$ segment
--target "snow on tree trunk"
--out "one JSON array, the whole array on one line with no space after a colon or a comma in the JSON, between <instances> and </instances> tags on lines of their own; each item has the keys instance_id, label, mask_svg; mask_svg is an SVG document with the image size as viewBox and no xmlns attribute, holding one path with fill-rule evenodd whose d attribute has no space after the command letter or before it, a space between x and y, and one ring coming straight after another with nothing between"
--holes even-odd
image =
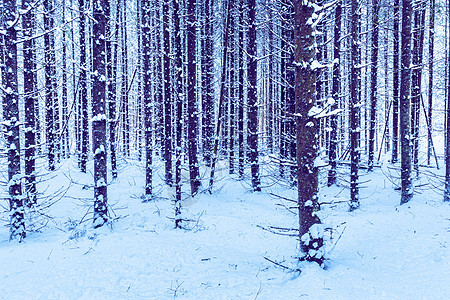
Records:
<instances>
[{"instance_id":1,"label":"snow on tree trunk","mask_svg":"<svg viewBox=\"0 0 450 300\"><path fill-rule=\"evenodd\" d=\"M145 140L145 171L146 175L145 184L145 197L150 198L152 194L152 154L153 150L152 139L152 108L151 71L151 21L152 17L151 12L152 6L150 1L143 1L142 8L142 18L141 22L142 26L142 37L143 59L143 94L144 114L145 134L144 132Z\"/></svg>"},{"instance_id":2,"label":"snow on tree trunk","mask_svg":"<svg viewBox=\"0 0 450 300\"><path fill-rule=\"evenodd\" d=\"M171 85L170 72L170 43L169 20L169 0L164 0L163 5L163 22L162 26L163 36L163 53L164 98L164 146L164 154L163 155L165 163L165 180L167 185L172 185L172 117Z\"/></svg>"},{"instance_id":3,"label":"snow on tree trunk","mask_svg":"<svg viewBox=\"0 0 450 300\"><path fill-rule=\"evenodd\" d=\"M314 25L317 17L313 1L294 0L295 18L295 104L297 156L298 174L298 193L299 227L300 246L303 253L302 259L322 264L324 258L323 237L321 222L316 213L320 210L318 195L318 168L315 164L318 154L318 138L319 124L318 119L310 114L316 103L316 72L313 67L314 59L316 50Z\"/></svg>"},{"instance_id":4,"label":"snow on tree trunk","mask_svg":"<svg viewBox=\"0 0 450 300\"><path fill-rule=\"evenodd\" d=\"M379 0L372 0L373 7L372 16L372 36L371 59L371 67L370 100L370 111L369 134L369 143L368 166L368 170L372 172L374 164L375 140L376 121L377 105L377 90L378 56L378 48L379 26L379 17L380 5Z\"/></svg>"},{"instance_id":5,"label":"snow on tree trunk","mask_svg":"<svg viewBox=\"0 0 450 300\"><path fill-rule=\"evenodd\" d=\"M92 77L93 81L92 92L92 136L94 159L94 218L93 223L95 228L100 227L107 221L107 167L106 158L107 160L106 150L107 146L106 141L106 47L105 43L106 37L106 26L107 20L105 12L105 8L110 3L106 0L94 1L93 12L93 16L94 20L93 25L93 68Z\"/></svg>"},{"instance_id":6,"label":"snow on tree trunk","mask_svg":"<svg viewBox=\"0 0 450 300\"><path fill-rule=\"evenodd\" d=\"M401 47L402 51L401 58L401 65L400 98L400 133L401 155L401 204L407 203L411 199L413 194L411 176L411 122L410 99L411 77L411 25L412 9L411 0L402 0L403 5L402 12L402 34Z\"/></svg>"},{"instance_id":7,"label":"snow on tree trunk","mask_svg":"<svg viewBox=\"0 0 450 300\"><path fill-rule=\"evenodd\" d=\"M26 235L24 217L24 206L21 187L20 160L19 108L17 64L17 46L16 41L17 37L16 22L17 13L15 0L5 0L3 3L2 20L3 42L4 40L3 51L2 81L3 87L3 123L6 140L5 147L7 150L8 172L8 186L10 214L10 239L16 239L20 242Z\"/></svg>"},{"instance_id":8,"label":"snow on tree trunk","mask_svg":"<svg viewBox=\"0 0 450 300\"><path fill-rule=\"evenodd\" d=\"M247 90L248 94L247 98L248 116L247 130L248 134L247 138L249 151L249 160L251 169L252 181L252 187L254 191L261 191L258 157L258 116L257 93L257 64L256 27L257 26L255 17L256 9L256 0L248 0L248 25L249 23L247 38L247 50L248 58L247 67L248 85Z\"/></svg>"},{"instance_id":9,"label":"snow on tree trunk","mask_svg":"<svg viewBox=\"0 0 450 300\"><path fill-rule=\"evenodd\" d=\"M393 91L393 106L392 129L392 157L391 162L396 163L398 159L398 150L399 118L399 97L400 99L399 90L399 82L400 67L399 69L400 52L399 48L400 38L399 32L400 6L399 0L395 0L394 3L393 31Z\"/></svg>"},{"instance_id":10,"label":"snow on tree trunk","mask_svg":"<svg viewBox=\"0 0 450 300\"><path fill-rule=\"evenodd\" d=\"M37 99L36 86L34 72L35 72L34 55L35 50L33 40L28 38L32 37L34 28L34 13L31 7L33 2L30 0L22 0L22 10L27 11L22 18L22 25L24 38L23 49L23 64L25 115L25 156L24 160L25 166L25 181L26 203L28 207L30 207L36 204L36 190L35 157L36 149L35 128L37 116L35 110Z\"/></svg>"},{"instance_id":11,"label":"snow on tree trunk","mask_svg":"<svg viewBox=\"0 0 450 300\"><path fill-rule=\"evenodd\" d=\"M360 206L359 197L358 173L360 156L360 118L361 84L361 69L360 65L361 61L360 40L360 23L361 5L359 0L352 0L351 5L350 43L350 65L350 102L349 102L350 118L349 122L350 137L350 210L356 209Z\"/></svg>"},{"instance_id":12,"label":"snow on tree trunk","mask_svg":"<svg viewBox=\"0 0 450 300\"><path fill-rule=\"evenodd\" d=\"M335 12L334 39L334 60L333 67L332 90L333 105L331 106L332 111L338 109L339 98L340 88L340 54L341 24L342 4L341 0L339 0L336 5ZM330 169L328 173L328 187L336 183L337 155L337 142L338 144L337 136L338 126L337 119L337 115L335 114L330 117L330 125L331 129L330 136L329 159L330 165Z\"/></svg>"},{"instance_id":13,"label":"snow on tree trunk","mask_svg":"<svg viewBox=\"0 0 450 300\"><path fill-rule=\"evenodd\" d=\"M198 117L196 95L196 36L196 16L195 12L196 2L195 0L189 0L187 4L187 58L189 63L187 73L187 112L188 116L187 120L188 124L188 146L189 168L191 188L191 195L197 194L200 185L199 168L197 154L198 124Z\"/></svg>"},{"instance_id":14,"label":"snow on tree trunk","mask_svg":"<svg viewBox=\"0 0 450 300\"><path fill-rule=\"evenodd\" d=\"M241 9L239 13L239 27L238 42L239 46L237 51L238 59L238 96L238 122L237 126L238 136L238 169L239 177L242 179L244 175L244 164L245 160L244 141L244 80L244 58L243 54L244 44L244 29L242 28L244 23L244 9ZM240 0L239 4L241 8L243 8L245 0Z\"/></svg>"},{"instance_id":15,"label":"snow on tree trunk","mask_svg":"<svg viewBox=\"0 0 450 300\"><path fill-rule=\"evenodd\" d=\"M174 91L176 110L175 114L176 138L176 151L175 174L175 187L176 191L175 200L175 227L178 228L181 226L181 206L182 194L181 196L182 189L181 176L182 142L182 138L183 116L182 112L183 108L183 102L184 98L182 82L182 58L180 20L180 13L178 0L173 0L173 16L174 28L175 66L174 64L175 70Z\"/></svg>"},{"instance_id":16,"label":"snow on tree trunk","mask_svg":"<svg viewBox=\"0 0 450 300\"><path fill-rule=\"evenodd\" d=\"M82 172L86 173L86 167L88 151L89 141L88 109L87 88L87 66L86 57L87 53L86 48L85 25L85 4L84 0L79 0L79 9L80 13L79 24L79 34L80 56L79 86L79 90L80 116L81 122L79 122L81 126L81 141L80 168Z\"/></svg>"},{"instance_id":17,"label":"snow on tree trunk","mask_svg":"<svg viewBox=\"0 0 450 300\"><path fill-rule=\"evenodd\" d=\"M55 48L54 33L53 29L54 27L53 12L54 14L53 0L43 0L44 12L44 30L48 32L44 36L44 57L45 61L44 65L45 73L45 98L46 120L46 139L48 155L48 166L49 170L55 170L56 137L57 132L55 132L55 117L58 116L55 106L57 99L54 99L56 91L54 83L56 79L56 74Z\"/></svg>"},{"instance_id":18,"label":"snow on tree trunk","mask_svg":"<svg viewBox=\"0 0 450 300\"><path fill-rule=\"evenodd\" d=\"M427 163L429 166L431 162L432 148L433 147L432 140L432 135L433 129L432 125L433 101L433 74L434 52L434 47L435 15L435 0L430 0L430 4L429 27L429 58L428 62L429 68L428 96L428 123L427 121L429 127L427 143Z\"/></svg>"}]
</instances>

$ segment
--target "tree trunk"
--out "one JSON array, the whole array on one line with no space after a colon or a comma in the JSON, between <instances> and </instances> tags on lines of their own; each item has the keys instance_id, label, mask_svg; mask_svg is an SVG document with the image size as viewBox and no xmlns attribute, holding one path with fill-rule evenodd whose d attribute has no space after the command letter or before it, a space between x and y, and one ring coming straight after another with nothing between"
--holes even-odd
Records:
<instances>
[{"instance_id":1,"label":"tree trunk","mask_svg":"<svg viewBox=\"0 0 450 300\"><path fill-rule=\"evenodd\" d=\"M244 164L245 160L244 141L244 58L243 54L244 44L244 29L242 28L244 25L244 0L240 0L239 4L241 8L239 14L239 22L238 45L239 43L238 50L238 109L238 120L237 124L238 136L238 169L239 177L242 179L244 175Z\"/></svg>"},{"instance_id":2,"label":"tree trunk","mask_svg":"<svg viewBox=\"0 0 450 300\"><path fill-rule=\"evenodd\" d=\"M411 25L412 9L411 0L402 0L403 5L402 14L402 39L401 46L402 52L401 59L401 63L400 100L400 132L401 154L401 204L407 203L411 199L413 194L411 176L411 123L410 98L411 76Z\"/></svg>"},{"instance_id":3,"label":"tree trunk","mask_svg":"<svg viewBox=\"0 0 450 300\"><path fill-rule=\"evenodd\" d=\"M67 71L67 59L66 30L66 17L65 13L66 11L66 7L65 0L62 0L62 21L63 25L62 38L61 44L62 42L62 83L61 81L62 89L62 103L61 101L62 110L61 114L62 116L61 133L60 131L61 136L60 140L61 146L61 155L64 159L69 156L69 139L68 122L69 118L68 111L68 104Z\"/></svg>"},{"instance_id":4,"label":"tree trunk","mask_svg":"<svg viewBox=\"0 0 450 300\"><path fill-rule=\"evenodd\" d=\"M121 114L122 122L122 132L123 152L124 156L129 157L130 155L130 121L131 117L129 113L128 76L128 43L127 20L127 0L123 0L122 22L121 26L122 40L122 83L121 106L120 104L121 110L118 112Z\"/></svg>"},{"instance_id":5,"label":"tree trunk","mask_svg":"<svg viewBox=\"0 0 450 300\"><path fill-rule=\"evenodd\" d=\"M374 163L375 141L376 120L377 106L377 83L378 61L378 49L379 27L379 16L380 4L379 0L372 0L373 7L372 16L372 36L371 59L371 84L370 93L371 91L370 100L370 111L369 134L369 147L368 168L369 172L373 170Z\"/></svg>"},{"instance_id":6,"label":"tree trunk","mask_svg":"<svg viewBox=\"0 0 450 300\"><path fill-rule=\"evenodd\" d=\"M446 168L445 182L444 199L445 203L450 201L450 140L449 136L450 132L450 71L447 71L447 77L446 84L447 82L446 91L447 89L446 98L446 131L447 133L445 158ZM447 43L447 59L446 63L447 67L450 66L450 37ZM447 23L448 27L447 32L450 32L450 7L447 8L448 15L447 17L448 21Z\"/></svg>"},{"instance_id":7,"label":"tree trunk","mask_svg":"<svg viewBox=\"0 0 450 300\"><path fill-rule=\"evenodd\" d=\"M34 73L35 72L34 53L35 52L33 40L30 38L33 36L34 26L34 12L32 8L32 0L22 0L22 10L27 11L22 18L22 24L24 41L23 46L23 69L24 85L25 119L25 160L25 181L26 203L29 208L36 204L36 186L35 161L36 147L35 132L36 117L35 109L37 100L37 94L35 89L36 85Z\"/></svg>"},{"instance_id":8,"label":"tree trunk","mask_svg":"<svg viewBox=\"0 0 450 300\"><path fill-rule=\"evenodd\" d=\"M393 98L392 137L392 157L391 162L396 163L398 159L398 139L399 127L398 129L399 121L399 97L400 99L399 90L399 77L400 69L399 65L400 61L400 48L399 50L400 37L399 33L400 5L399 0L394 0L393 34L394 39L393 44Z\"/></svg>"},{"instance_id":9,"label":"tree trunk","mask_svg":"<svg viewBox=\"0 0 450 300\"><path fill-rule=\"evenodd\" d=\"M44 11L44 30L48 32L44 36L45 66L44 65L45 73L45 93L46 115L46 140L48 152L48 167L50 171L55 170L55 157L56 147L55 116L58 116L55 105L56 101L54 98L55 97L54 82L56 80L55 65L55 56L54 37L53 26L54 28L53 14L54 10L53 5L53 0L43 0Z\"/></svg>"},{"instance_id":10,"label":"tree trunk","mask_svg":"<svg viewBox=\"0 0 450 300\"><path fill-rule=\"evenodd\" d=\"M252 180L252 185L253 191L261 191L258 157L258 117L257 94L257 61L256 54L257 56L256 37L256 21L255 17L256 9L256 0L248 0L248 21L249 25L247 39L248 42L247 47L248 60L247 65L248 87L247 88L248 95L247 97L248 101L247 105L249 109L247 113L248 117L247 129L248 135L247 137L249 150L249 160L251 168Z\"/></svg>"},{"instance_id":11,"label":"tree trunk","mask_svg":"<svg viewBox=\"0 0 450 300\"><path fill-rule=\"evenodd\" d=\"M229 94L228 92L230 108L229 106L229 116L229 174L234 174L234 160L235 152L234 154L235 136L236 127L235 124L235 100L236 102L235 95L235 54L234 56L236 50L235 45L235 36L234 38L235 30L235 6L234 1L230 1L230 16L229 49Z\"/></svg>"},{"instance_id":12,"label":"tree trunk","mask_svg":"<svg viewBox=\"0 0 450 300\"><path fill-rule=\"evenodd\" d=\"M173 0L173 15L174 27L175 67L174 93L176 101L176 112L175 116L176 130L176 151L175 174L175 186L176 190L175 205L175 227L179 228L182 220L181 217L181 194L182 190L181 175L181 166L182 144L182 132L183 120L182 115L184 94L183 96L182 75L182 60L181 37L179 7L178 0Z\"/></svg>"},{"instance_id":13,"label":"tree trunk","mask_svg":"<svg viewBox=\"0 0 450 300\"><path fill-rule=\"evenodd\" d=\"M435 0L430 0L429 33L429 64L428 62L429 67L429 71L428 94L428 127L429 125L427 144L427 164L430 165L431 161L432 149L433 145L432 144L432 135L433 129L432 125L433 101L433 75L434 53L434 47L435 13Z\"/></svg>"},{"instance_id":14,"label":"tree trunk","mask_svg":"<svg viewBox=\"0 0 450 300\"><path fill-rule=\"evenodd\" d=\"M80 79L79 87L80 85L79 99L81 114L80 113L81 125L81 147L80 164L80 168L83 173L86 173L86 167L88 151L89 141L88 109L87 108L88 104L87 93L87 75L86 48L85 25L85 4L84 0L79 0L80 19L79 20L79 33L80 55L80 62L79 81Z\"/></svg>"},{"instance_id":15,"label":"tree trunk","mask_svg":"<svg viewBox=\"0 0 450 300\"><path fill-rule=\"evenodd\" d=\"M170 49L169 14L169 0L164 0L163 5L163 25L162 23L163 39L164 48L163 50L164 56L163 60L164 92L164 148L165 176L166 184L172 186L172 142L171 144L172 136L172 121L171 117L172 113L172 108L170 78Z\"/></svg>"},{"instance_id":16,"label":"tree trunk","mask_svg":"<svg viewBox=\"0 0 450 300\"><path fill-rule=\"evenodd\" d=\"M361 62L360 39L360 13L361 5L359 0L351 0L351 30L350 37L351 41L350 62L350 101L349 105L350 115L349 125L350 135L350 198L350 210L354 210L358 208L360 204L359 199L359 193L358 174L360 155L360 112L359 105L360 107L361 75L360 62Z\"/></svg>"},{"instance_id":17,"label":"tree trunk","mask_svg":"<svg viewBox=\"0 0 450 300\"><path fill-rule=\"evenodd\" d=\"M26 235L24 216L24 208L21 188L20 171L20 147L19 120L17 59L17 47L16 43L17 35L15 20L18 13L15 0L3 0L2 21L2 29L4 32L3 38L4 42L3 51L3 60L4 64L2 71L2 84L4 89L3 108L3 119L4 131L6 139L5 147L7 150L8 172L8 186L10 214L10 239L17 239L20 243Z\"/></svg>"},{"instance_id":18,"label":"tree trunk","mask_svg":"<svg viewBox=\"0 0 450 300\"><path fill-rule=\"evenodd\" d=\"M331 109L334 110L338 109L338 105L340 96L340 69L339 71L340 63L340 54L341 24L342 2L339 0L336 5L335 15L334 38L334 60L333 67L332 90L333 105L332 105ZM336 183L337 155L337 134L338 128L337 119L337 115L332 115L330 118L330 125L331 129L330 136L329 161L330 165L330 169L328 175L328 187Z\"/></svg>"},{"instance_id":19,"label":"tree trunk","mask_svg":"<svg viewBox=\"0 0 450 300\"><path fill-rule=\"evenodd\" d=\"M188 131L188 145L189 167L191 190L191 195L193 196L197 194L200 185L199 170L197 154L198 123L198 121L196 94L196 30L195 0L189 0L187 4L187 43L187 56L189 64L188 65L187 79L188 81L187 85L188 91L187 97Z\"/></svg>"},{"instance_id":20,"label":"tree trunk","mask_svg":"<svg viewBox=\"0 0 450 300\"><path fill-rule=\"evenodd\" d=\"M205 20L204 29L204 41L203 39L204 47L201 49L204 51L201 58L202 62L202 108L203 112L202 125L202 136L204 161L209 165L211 161L211 154L213 149L214 133L214 127L213 123L214 117L214 92L213 81L214 77L213 44L213 13L212 0L204 0L204 7Z\"/></svg>"},{"instance_id":21,"label":"tree trunk","mask_svg":"<svg viewBox=\"0 0 450 300\"><path fill-rule=\"evenodd\" d=\"M295 18L295 42L296 46L295 51L295 82L296 132L298 176L298 193L299 227L300 246L303 260L312 261L317 262L320 266L323 261L323 237L321 233L320 220L316 213L320 210L318 195L318 167L313 163L318 156L318 129L319 123L317 118L308 116L310 111L316 104L316 76L315 71L312 66L314 59L316 49L315 42L314 28L309 20L313 20L314 8L311 1L306 1L294 0Z\"/></svg>"},{"instance_id":22,"label":"tree trunk","mask_svg":"<svg viewBox=\"0 0 450 300\"><path fill-rule=\"evenodd\" d=\"M104 11L109 11L109 0L99 0L93 2L93 16L94 20L93 25L93 70L92 75L93 79L92 96L92 135L94 159L94 221L93 219L94 228L100 227L108 220L107 213L107 156L106 151L107 147L106 140L106 74L106 46L105 44L107 19Z\"/></svg>"}]
</instances>

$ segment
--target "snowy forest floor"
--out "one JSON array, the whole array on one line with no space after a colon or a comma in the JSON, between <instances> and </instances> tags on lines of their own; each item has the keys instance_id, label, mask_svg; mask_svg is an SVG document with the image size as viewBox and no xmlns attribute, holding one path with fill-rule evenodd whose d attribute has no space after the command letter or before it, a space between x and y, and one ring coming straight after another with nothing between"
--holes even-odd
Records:
<instances>
[{"instance_id":1,"label":"snowy forest floor","mask_svg":"<svg viewBox=\"0 0 450 300\"><path fill-rule=\"evenodd\" d=\"M183 201L184 217L193 220L185 224L190 230L174 230L172 196L173 191L162 184L161 173L156 173L154 190L159 197L144 203L141 198L145 177L142 164L135 161L122 162L118 179L109 186L110 215L115 219L109 226L96 230L92 229L92 175L79 173L73 160L66 160L56 173L43 176L38 188L47 195L60 191L54 198L60 200L43 210L51 219L34 213L28 222L30 229L48 221L44 228L28 235L23 243L9 242L9 230L5 225L0 228L0 299L293 299L446 299L450 293L450 205L442 202L442 194L422 186L409 204L399 206L400 196L384 173L393 172L385 165L368 175L362 170L361 209L348 213L348 190L341 187L321 187L321 201L335 204L323 204L321 219L335 229L332 242L337 243L331 253L325 270L314 264L297 264L298 243L295 237L277 235L260 228L269 226L298 228L297 216L283 208L293 204L269 194L295 199L296 191L276 182L274 178L266 177L263 181L266 186L261 193L251 193L247 184L223 173L212 195L203 193L192 199L188 198ZM267 261L264 256L292 269L300 268L303 272L289 272ZM7 225L8 215L6 209L1 215L1 222ZM182 190L187 191L189 186L186 182ZM156 164L154 169L163 169L161 165ZM8 202L2 200L2 205L6 208ZM270 167L262 166L268 172Z\"/></svg>"}]
</instances>

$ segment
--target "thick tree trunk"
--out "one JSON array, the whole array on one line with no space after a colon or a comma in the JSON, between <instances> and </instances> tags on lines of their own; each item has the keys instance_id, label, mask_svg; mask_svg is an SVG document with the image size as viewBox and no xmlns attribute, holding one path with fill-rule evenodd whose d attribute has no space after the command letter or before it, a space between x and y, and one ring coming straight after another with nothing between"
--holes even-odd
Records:
<instances>
[{"instance_id":1,"label":"thick tree trunk","mask_svg":"<svg viewBox=\"0 0 450 300\"><path fill-rule=\"evenodd\" d=\"M411 199L413 194L411 176L411 123L410 98L411 76L411 25L412 9L411 0L402 0L403 5L402 14L402 39L401 46L402 52L401 59L401 63L400 100L400 133L401 155L401 188L402 192L401 197L401 204L407 203Z\"/></svg>"},{"instance_id":2,"label":"thick tree trunk","mask_svg":"<svg viewBox=\"0 0 450 300\"><path fill-rule=\"evenodd\" d=\"M196 95L196 27L195 0L189 0L187 4L187 43L187 57L188 61L187 84L188 89L187 94L188 134L188 145L189 167L191 190L191 195L193 196L197 194L200 184L199 170L197 154L198 124L198 117Z\"/></svg>"},{"instance_id":3,"label":"thick tree trunk","mask_svg":"<svg viewBox=\"0 0 450 300\"><path fill-rule=\"evenodd\" d=\"M106 26L107 20L105 12L110 10L105 6L109 6L109 0L99 0L93 2L93 16L94 20L93 25L93 70L92 75L93 79L92 96L92 136L94 159L94 221L93 219L94 228L100 227L108 220L107 213L107 155L106 151L107 147L106 138L106 102L107 98L106 93L106 47L105 43L106 35Z\"/></svg>"},{"instance_id":4,"label":"thick tree trunk","mask_svg":"<svg viewBox=\"0 0 450 300\"><path fill-rule=\"evenodd\" d=\"M29 208L36 204L36 182L35 165L36 143L35 135L36 115L35 109L37 100L37 94L35 89L36 85L34 73L35 71L34 53L35 51L32 39L34 27L34 10L31 8L33 3L31 0L22 0L22 10L27 11L22 18L22 24L24 40L23 47L23 63L24 91L25 113L25 160L25 181L26 203Z\"/></svg>"},{"instance_id":5,"label":"thick tree trunk","mask_svg":"<svg viewBox=\"0 0 450 300\"><path fill-rule=\"evenodd\" d=\"M296 0L294 2L295 14L295 68L296 72L295 81L296 130L297 136L296 138L297 148L298 181L299 232L300 242L300 246L302 253L302 259L316 262L322 265L323 259L323 236L319 227L321 222L316 213L320 210L318 195L318 169L314 162L318 155L318 139L319 123L317 118L309 116L309 112L316 104L316 76L315 71L312 66L316 50L314 30L312 24L314 9L312 5L313 2Z\"/></svg>"},{"instance_id":6,"label":"thick tree trunk","mask_svg":"<svg viewBox=\"0 0 450 300\"><path fill-rule=\"evenodd\" d=\"M331 109L334 110L338 109L338 105L340 96L340 58L341 60L340 54L341 24L342 2L339 0L336 5L335 15L334 38L334 62L333 67L332 90L333 105L332 105ZM337 115L332 115L330 118L330 128L331 126L330 138L329 159L330 169L328 175L328 187L336 183L337 155L337 132L338 130Z\"/></svg>"},{"instance_id":7,"label":"thick tree trunk","mask_svg":"<svg viewBox=\"0 0 450 300\"><path fill-rule=\"evenodd\" d=\"M249 151L249 159L252 177L252 187L254 191L261 191L258 157L258 117L257 94L257 61L256 54L257 56L256 37L256 21L255 17L256 9L256 0L248 0L248 21L249 25L247 39L248 42L247 47L248 60L247 65L248 87L247 88L248 95L247 97L248 101L247 105L248 109L247 113L248 117L247 128L248 136L247 136Z\"/></svg>"},{"instance_id":8,"label":"thick tree trunk","mask_svg":"<svg viewBox=\"0 0 450 300\"><path fill-rule=\"evenodd\" d=\"M26 235L24 217L24 209L21 186L20 173L20 147L19 120L17 59L17 47L16 43L17 35L15 20L18 13L15 0L4 0L2 12L2 30L5 32L3 37L4 43L3 50L2 83L4 91L3 106L3 122L6 140L5 147L7 150L8 172L8 186L10 214L10 239L16 239L20 242Z\"/></svg>"}]
</instances>

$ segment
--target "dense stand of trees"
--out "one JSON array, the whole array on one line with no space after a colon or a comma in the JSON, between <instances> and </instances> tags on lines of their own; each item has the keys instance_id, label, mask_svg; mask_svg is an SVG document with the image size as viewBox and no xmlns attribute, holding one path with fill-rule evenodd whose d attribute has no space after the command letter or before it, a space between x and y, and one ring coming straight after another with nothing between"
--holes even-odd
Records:
<instances>
[{"instance_id":1,"label":"dense stand of trees","mask_svg":"<svg viewBox=\"0 0 450 300\"><path fill-rule=\"evenodd\" d=\"M127 159L144 159L145 179L143 193L149 202L156 192L153 186L156 173L160 172L168 189L175 188L175 227L183 227L182 200L207 190L211 193L218 178L217 170L225 168L234 180L248 181L253 192L264 190L265 183L274 179L290 188L297 188L302 258L322 263L323 236L317 235L321 223L316 213L320 209L319 188L319 168L327 169L327 186L340 185L349 186L349 210L359 209L362 169L372 171L379 167L381 157L385 157L401 175L393 179L401 189L400 203L410 202L414 193L414 173L418 177L422 165L438 168L439 154L443 154L446 164L444 200L449 201L450 155L449 138L444 143L444 154L434 140L450 127L449 99L449 31L442 26L450 17L448 3L438 0L396 0L392 3L382 0L294 1L242 0L86 1L22 0L21 10L15 0L3 0L1 4L1 45L0 49L3 139L2 149L7 163L11 237L21 240L26 236L25 217L28 208L39 207L36 158L45 159L48 170L54 172L63 159L71 157L77 161L81 172L94 174L94 227L99 227L108 222L107 172L111 171L113 181L120 176L118 164ZM187 185L182 176L183 169L188 170L189 192L182 192ZM163 170L155 169L154 161L163 161ZM93 158L93 172L88 171Z\"/></svg>"}]
</instances>

